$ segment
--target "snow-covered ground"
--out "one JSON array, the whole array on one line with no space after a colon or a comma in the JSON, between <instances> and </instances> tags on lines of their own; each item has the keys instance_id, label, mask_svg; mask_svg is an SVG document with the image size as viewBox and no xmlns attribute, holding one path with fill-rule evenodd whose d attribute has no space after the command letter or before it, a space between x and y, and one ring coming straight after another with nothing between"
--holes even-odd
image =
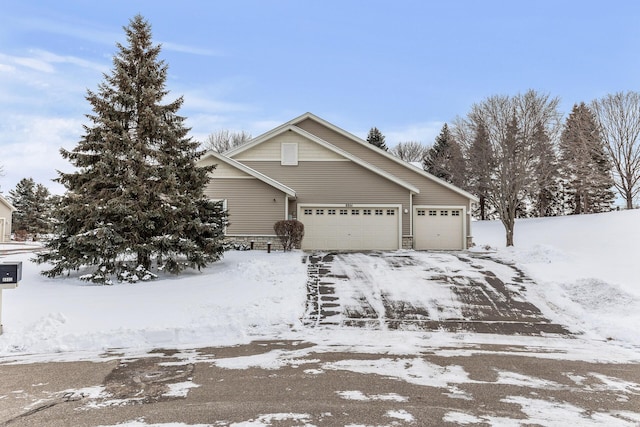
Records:
<instances>
[{"instance_id":1,"label":"snow-covered ground","mask_svg":"<svg viewBox=\"0 0 640 427\"><path fill-rule=\"evenodd\" d=\"M639 360L640 334L636 325L640 325L640 252L636 246L640 240L640 210L594 215L522 220L516 224L516 248L504 248L504 229L499 222L474 222L475 251L489 250L493 256L515 263L537 282L527 288L527 296L553 321L575 327L585 332L581 339L494 336L485 334L433 332L369 331L349 329L304 328L301 321L305 308L306 265L302 262L303 253L228 252L222 261L204 270L144 283L97 286L80 281L77 277L48 279L38 274L42 267L32 263L30 254L6 255L0 261L23 261L23 278L18 289L3 291L2 314L4 333L0 338L0 357L5 360L18 357L28 360L91 358L109 349L140 351L155 347L219 346L244 343L257 339L297 339L360 351L410 353L423 348L457 347L455 354L463 354L465 344L502 343L562 348L564 357L604 360ZM16 247L0 245L0 251Z\"/></svg>"},{"instance_id":2,"label":"snow-covered ground","mask_svg":"<svg viewBox=\"0 0 640 427\"><path fill-rule=\"evenodd\" d=\"M514 262L536 281L538 287L528 290L534 304L537 297L541 310L545 304L552 310L545 313L553 320L595 333L603 337L640 346L640 231L640 209L599 214L518 220L515 230L515 247L505 248L504 228L499 221L477 222L473 224L474 239L477 243L475 250L483 250L486 244L497 250L496 257Z\"/></svg>"}]
</instances>

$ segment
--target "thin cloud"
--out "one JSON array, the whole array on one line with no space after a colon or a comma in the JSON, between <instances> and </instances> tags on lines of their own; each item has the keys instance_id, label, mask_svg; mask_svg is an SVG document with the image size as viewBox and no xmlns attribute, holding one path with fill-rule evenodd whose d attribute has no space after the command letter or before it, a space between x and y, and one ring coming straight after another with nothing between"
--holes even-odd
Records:
<instances>
[{"instance_id":1,"label":"thin cloud","mask_svg":"<svg viewBox=\"0 0 640 427\"><path fill-rule=\"evenodd\" d=\"M19 56L7 54L0 52L0 72L8 72L13 73L30 70L41 73L52 74L57 71L56 64L64 65L68 64L86 69L104 72L108 70L108 64L96 62L73 56L65 55L58 55L48 51L39 49L28 50L28 54Z\"/></svg>"},{"instance_id":2,"label":"thin cloud","mask_svg":"<svg viewBox=\"0 0 640 427\"><path fill-rule=\"evenodd\" d=\"M170 42L163 41L165 42L160 42L162 49L165 50L176 52L189 54L203 56L223 56L222 52L200 47L186 45Z\"/></svg>"},{"instance_id":3,"label":"thin cloud","mask_svg":"<svg viewBox=\"0 0 640 427\"><path fill-rule=\"evenodd\" d=\"M386 132L381 129L386 138L387 146L392 147L401 142L415 141L427 146L433 144L435 139L441 131L444 122L436 121L431 121L429 122L411 124L404 128L394 129Z\"/></svg>"},{"instance_id":4,"label":"thin cloud","mask_svg":"<svg viewBox=\"0 0 640 427\"><path fill-rule=\"evenodd\" d=\"M0 189L5 193L13 189L21 179L31 177L37 182L49 187L52 192L61 193L62 187L50 181L58 176L56 170L69 171L73 168L59 153L60 148L72 149L77 142L82 131L82 119L70 119L50 116L24 115L13 115L7 118L14 126L2 130L4 142L2 146L3 155L1 162L4 168L4 176L0 177Z\"/></svg>"},{"instance_id":5,"label":"thin cloud","mask_svg":"<svg viewBox=\"0 0 640 427\"><path fill-rule=\"evenodd\" d=\"M25 29L59 35L68 36L100 44L107 44L112 45L117 41L123 39L123 34L120 27L112 31L109 29L97 29L96 22L87 22L82 20L78 20L71 22L63 18L56 20L30 16L27 18L16 18L14 22L18 28Z\"/></svg>"}]
</instances>

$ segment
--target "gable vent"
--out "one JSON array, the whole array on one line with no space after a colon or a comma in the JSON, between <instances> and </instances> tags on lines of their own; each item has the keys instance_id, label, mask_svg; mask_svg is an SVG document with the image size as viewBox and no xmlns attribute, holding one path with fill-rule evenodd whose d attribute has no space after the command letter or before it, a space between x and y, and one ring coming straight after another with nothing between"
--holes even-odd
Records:
<instances>
[{"instance_id":1,"label":"gable vent","mask_svg":"<svg viewBox=\"0 0 640 427\"><path fill-rule=\"evenodd\" d=\"M298 143L281 143L281 165L298 165Z\"/></svg>"}]
</instances>

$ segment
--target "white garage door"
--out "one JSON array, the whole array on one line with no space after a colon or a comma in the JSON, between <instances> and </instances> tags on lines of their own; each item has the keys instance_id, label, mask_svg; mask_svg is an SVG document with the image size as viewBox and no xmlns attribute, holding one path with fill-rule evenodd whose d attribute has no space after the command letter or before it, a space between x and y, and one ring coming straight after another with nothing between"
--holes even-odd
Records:
<instances>
[{"instance_id":1,"label":"white garage door","mask_svg":"<svg viewBox=\"0 0 640 427\"><path fill-rule=\"evenodd\" d=\"M413 228L414 226L414 249L459 250L463 249L463 242L464 218L462 209L453 208L417 207L415 210Z\"/></svg>"},{"instance_id":2,"label":"white garage door","mask_svg":"<svg viewBox=\"0 0 640 427\"><path fill-rule=\"evenodd\" d=\"M400 220L399 212L397 207L374 206L370 207L351 207L311 206L307 205L299 207L298 218L305 226L305 233L302 243L302 249L345 250L391 250L398 249L400 242L399 238Z\"/></svg>"}]
</instances>

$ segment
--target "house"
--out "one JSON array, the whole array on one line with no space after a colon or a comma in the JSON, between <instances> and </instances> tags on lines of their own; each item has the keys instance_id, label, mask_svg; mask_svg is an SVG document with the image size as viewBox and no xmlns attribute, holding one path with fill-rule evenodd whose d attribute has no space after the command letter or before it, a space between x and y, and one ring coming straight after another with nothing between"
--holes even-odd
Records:
<instances>
[{"instance_id":1,"label":"house","mask_svg":"<svg viewBox=\"0 0 640 427\"><path fill-rule=\"evenodd\" d=\"M208 152L199 161L200 165L217 165L206 189L207 197L223 202L229 213L230 224L226 231L227 239L247 243L251 241L258 247L276 239L273 226L276 221L284 219L298 219L306 227L301 249L338 250L393 250L403 248L446 250L464 250L471 245L471 206L478 201L475 196L416 167L310 113L306 113L223 154Z\"/></svg>"},{"instance_id":2,"label":"house","mask_svg":"<svg viewBox=\"0 0 640 427\"><path fill-rule=\"evenodd\" d=\"M12 214L16 209L0 194L0 243L9 242L11 234Z\"/></svg>"}]
</instances>

